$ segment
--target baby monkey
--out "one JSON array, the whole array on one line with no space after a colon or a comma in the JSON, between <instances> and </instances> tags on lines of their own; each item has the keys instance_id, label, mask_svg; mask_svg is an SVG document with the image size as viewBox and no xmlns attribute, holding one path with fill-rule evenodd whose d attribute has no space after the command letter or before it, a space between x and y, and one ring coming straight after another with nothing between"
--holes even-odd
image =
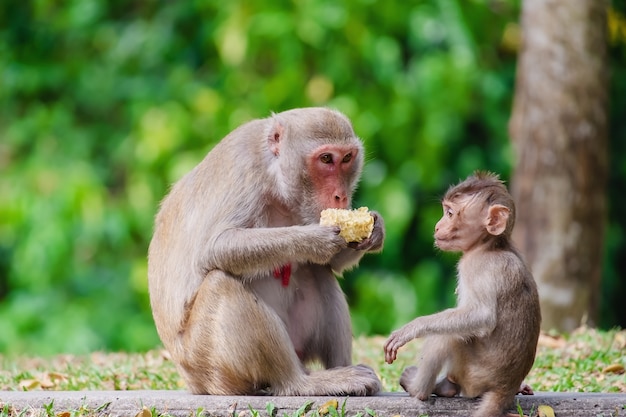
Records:
<instances>
[{"instance_id":1,"label":"baby monkey","mask_svg":"<svg viewBox=\"0 0 626 417\"><path fill-rule=\"evenodd\" d=\"M448 190L442 202L443 216L435 226L435 245L443 251L463 252L458 267L457 306L432 315L419 317L392 333L384 346L386 362L390 364L396 359L398 349L415 338L425 337L419 366L406 368L400 379L401 386L412 396L424 401L432 394L448 397L459 395L467 397L483 397L474 415L483 417L502 416L513 403L516 393L532 394L532 388L521 384L534 363L541 319L537 289L532 274L510 240L515 218L514 202L503 183L496 174L478 171L464 181Z\"/></svg>"}]
</instances>

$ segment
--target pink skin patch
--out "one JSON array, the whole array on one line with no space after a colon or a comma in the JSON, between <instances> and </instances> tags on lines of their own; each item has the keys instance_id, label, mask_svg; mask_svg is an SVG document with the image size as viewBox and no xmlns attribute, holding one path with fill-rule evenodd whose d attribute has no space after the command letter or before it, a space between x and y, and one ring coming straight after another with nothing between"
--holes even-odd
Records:
<instances>
[{"instance_id":1,"label":"pink skin patch","mask_svg":"<svg viewBox=\"0 0 626 417\"><path fill-rule=\"evenodd\" d=\"M273 274L276 279L281 279L281 283L283 287L287 287L289 284L291 273L291 264L287 264L282 266L278 268L275 268Z\"/></svg>"},{"instance_id":2,"label":"pink skin patch","mask_svg":"<svg viewBox=\"0 0 626 417\"><path fill-rule=\"evenodd\" d=\"M359 161L358 158L359 148L347 145L335 145L323 145L315 149L312 154L307 163L307 167L314 185L317 199L324 208L339 208L344 209L348 207L350 203L349 198L349 183L348 179L355 168L355 161Z\"/></svg>"}]
</instances>

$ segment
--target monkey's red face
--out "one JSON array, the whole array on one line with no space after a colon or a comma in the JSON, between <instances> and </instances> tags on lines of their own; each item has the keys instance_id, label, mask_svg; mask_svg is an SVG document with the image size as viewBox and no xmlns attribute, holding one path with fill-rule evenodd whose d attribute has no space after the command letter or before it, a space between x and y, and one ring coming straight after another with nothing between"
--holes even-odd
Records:
<instances>
[{"instance_id":1,"label":"monkey's red face","mask_svg":"<svg viewBox=\"0 0 626 417\"><path fill-rule=\"evenodd\" d=\"M347 209L351 203L352 186L361 167L361 157L358 146L349 145L327 144L317 148L311 153L307 163L309 172L314 189L316 200L320 205L320 209L329 208Z\"/></svg>"}]
</instances>

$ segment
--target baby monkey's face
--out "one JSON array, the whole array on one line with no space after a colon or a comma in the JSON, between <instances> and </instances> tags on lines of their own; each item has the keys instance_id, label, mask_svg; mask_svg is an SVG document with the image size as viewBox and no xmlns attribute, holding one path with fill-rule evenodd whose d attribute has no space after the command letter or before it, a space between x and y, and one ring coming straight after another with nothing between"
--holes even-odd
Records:
<instances>
[{"instance_id":1,"label":"baby monkey's face","mask_svg":"<svg viewBox=\"0 0 626 417\"><path fill-rule=\"evenodd\" d=\"M470 250L480 242L486 233L485 226L485 222L487 215L487 208L485 204L472 196L463 196L453 200L445 200L442 202L443 212L443 216L436 225L434 234L435 244L438 248L445 251L460 252L466 252Z\"/></svg>"}]
</instances>

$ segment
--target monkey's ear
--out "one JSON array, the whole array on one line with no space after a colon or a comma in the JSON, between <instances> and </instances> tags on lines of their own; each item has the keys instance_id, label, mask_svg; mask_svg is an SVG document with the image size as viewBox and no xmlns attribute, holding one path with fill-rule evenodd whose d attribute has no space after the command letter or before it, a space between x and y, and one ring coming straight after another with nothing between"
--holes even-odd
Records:
<instances>
[{"instance_id":1,"label":"monkey's ear","mask_svg":"<svg viewBox=\"0 0 626 417\"><path fill-rule=\"evenodd\" d=\"M505 206L498 204L493 204L488 209L488 214L485 226L488 232L489 233L495 236L502 234L506 229L507 223L510 213L510 209Z\"/></svg>"},{"instance_id":2,"label":"monkey's ear","mask_svg":"<svg viewBox=\"0 0 626 417\"><path fill-rule=\"evenodd\" d=\"M268 145L271 152L276 156L278 156L280 152L280 142L282 138L284 132L284 128L282 124L275 118L273 120L273 124L268 134L267 141L268 139Z\"/></svg>"}]
</instances>

